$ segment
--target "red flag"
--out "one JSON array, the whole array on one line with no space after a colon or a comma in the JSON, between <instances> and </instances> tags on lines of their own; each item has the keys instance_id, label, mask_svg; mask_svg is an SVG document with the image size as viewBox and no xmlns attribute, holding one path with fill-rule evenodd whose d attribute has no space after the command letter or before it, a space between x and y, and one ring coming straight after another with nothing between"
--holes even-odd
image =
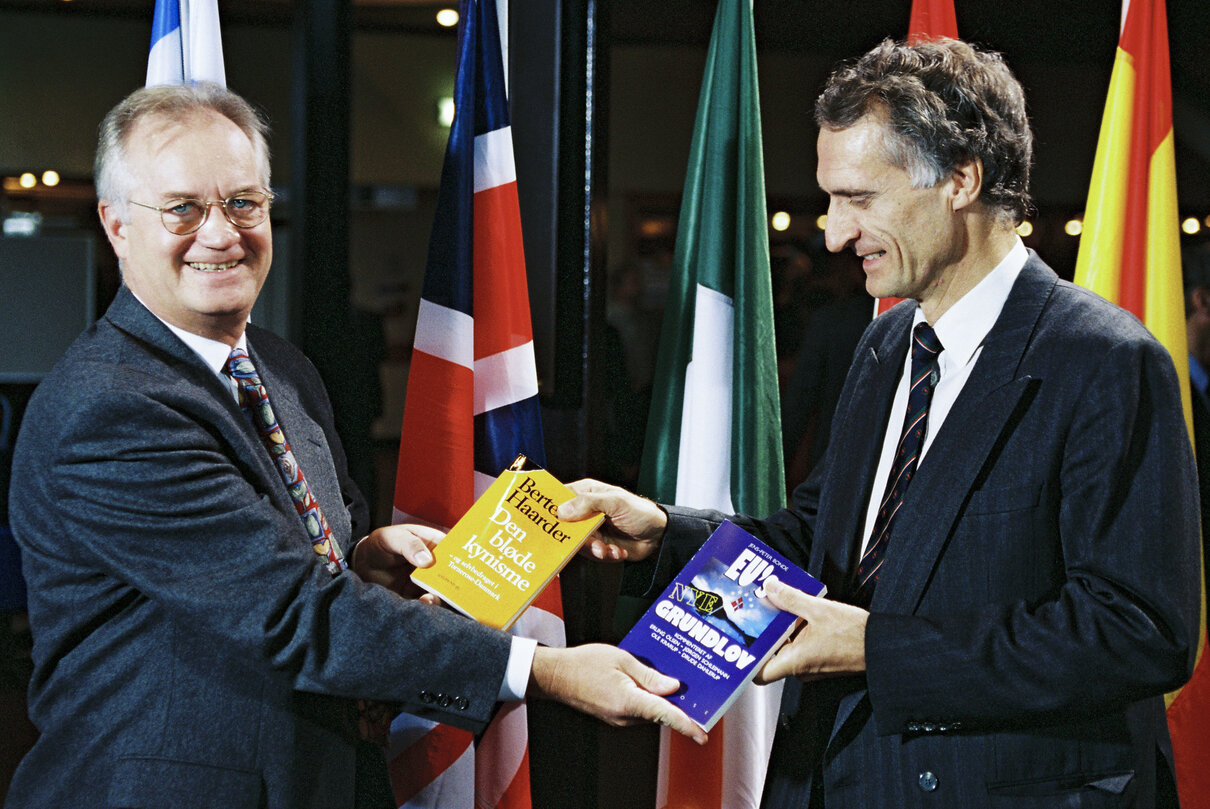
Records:
<instances>
[{"instance_id":1,"label":"red flag","mask_svg":"<svg viewBox=\"0 0 1210 809\"><path fill-rule=\"evenodd\" d=\"M937 37L958 38L958 32L954 0L913 0L908 31L908 41L915 41Z\"/></svg>"},{"instance_id":2,"label":"red flag","mask_svg":"<svg viewBox=\"0 0 1210 809\"><path fill-rule=\"evenodd\" d=\"M1180 257L1168 37L1164 0L1127 0L1123 4L1123 23L1099 138L1074 280L1134 313L1170 351L1182 385L1186 422L1192 423ZM1173 743L1180 801L1183 809L1210 809L1210 661L1206 659L1205 596L1203 591L1203 623L1196 667L1190 683L1168 698L1168 721Z\"/></svg>"},{"instance_id":3,"label":"red flag","mask_svg":"<svg viewBox=\"0 0 1210 809\"><path fill-rule=\"evenodd\" d=\"M918 41L936 37L958 38L958 32L954 0L913 0L910 16L907 40ZM875 301L875 316L888 310L903 299L895 298L882 298Z\"/></svg>"}]
</instances>

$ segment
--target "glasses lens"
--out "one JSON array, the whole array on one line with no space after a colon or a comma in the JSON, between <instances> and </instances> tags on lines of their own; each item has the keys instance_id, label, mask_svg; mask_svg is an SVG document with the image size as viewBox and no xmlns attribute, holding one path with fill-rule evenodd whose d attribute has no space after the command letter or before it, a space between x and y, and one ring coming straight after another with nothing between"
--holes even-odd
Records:
<instances>
[{"instance_id":1,"label":"glasses lens","mask_svg":"<svg viewBox=\"0 0 1210 809\"><path fill-rule=\"evenodd\" d=\"M205 212L204 204L200 200L184 199L175 199L165 204L161 210L161 218L165 227L172 233L178 235L185 235L197 229L203 221Z\"/></svg>"},{"instance_id":2,"label":"glasses lens","mask_svg":"<svg viewBox=\"0 0 1210 809\"><path fill-rule=\"evenodd\" d=\"M232 223L239 227L253 227L260 224L266 219L269 209L269 198L265 194L258 192L246 192L227 199L223 204L228 217Z\"/></svg>"}]
</instances>

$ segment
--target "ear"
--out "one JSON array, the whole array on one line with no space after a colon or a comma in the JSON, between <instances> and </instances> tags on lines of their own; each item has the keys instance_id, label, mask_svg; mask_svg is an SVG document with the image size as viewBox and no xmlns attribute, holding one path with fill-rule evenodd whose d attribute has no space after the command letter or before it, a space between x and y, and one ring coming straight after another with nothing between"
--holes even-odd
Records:
<instances>
[{"instance_id":1,"label":"ear","mask_svg":"<svg viewBox=\"0 0 1210 809\"><path fill-rule=\"evenodd\" d=\"M954 211L961 210L970 206L978 199L981 192L983 169L981 161L976 157L956 166L953 170L951 177L951 204Z\"/></svg>"},{"instance_id":2,"label":"ear","mask_svg":"<svg viewBox=\"0 0 1210 809\"><path fill-rule=\"evenodd\" d=\"M1202 287L1196 287L1192 292L1192 300L1194 312L1204 314L1210 313L1210 288Z\"/></svg>"},{"instance_id":3,"label":"ear","mask_svg":"<svg viewBox=\"0 0 1210 809\"><path fill-rule=\"evenodd\" d=\"M121 219L114 204L102 199L98 204L98 214L106 234L117 257L121 260L126 260L128 243L126 237L126 231L127 223Z\"/></svg>"}]
</instances>

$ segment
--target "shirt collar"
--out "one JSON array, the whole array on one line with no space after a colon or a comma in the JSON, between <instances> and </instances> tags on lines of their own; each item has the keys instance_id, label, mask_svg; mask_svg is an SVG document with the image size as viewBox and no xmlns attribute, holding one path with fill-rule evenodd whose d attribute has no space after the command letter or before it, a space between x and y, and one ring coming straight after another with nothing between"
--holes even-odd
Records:
<instances>
[{"instance_id":1,"label":"shirt collar","mask_svg":"<svg viewBox=\"0 0 1210 809\"><path fill-rule=\"evenodd\" d=\"M149 311L189 347L215 374L222 375L233 348L225 343L207 338L185 330L165 321L148 308ZM247 350L246 332L239 337L235 347ZM135 295L136 299L147 309L145 304Z\"/></svg>"},{"instance_id":2,"label":"shirt collar","mask_svg":"<svg viewBox=\"0 0 1210 809\"><path fill-rule=\"evenodd\" d=\"M1014 245L997 266L939 318L933 327L944 349L941 359L944 363L962 366L969 362L995 323L1020 272L1028 259L1028 252L1020 238L1016 238ZM913 326L924 320L923 311L917 306Z\"/></svg>"},{"instance_id":3,"label":"shirt collar","mask_svg":"<svg viewBox=\"0 0 1210 809\"><path fill-rule=\"evenodd\" d=\"M166 322L165 325L202 359L216 374L223 374L233 348L225 343L207 338L184 330ZM246 339L246 334L242 334L238 340L235 347L247 350Z\"/></svg>"}]
</instances>

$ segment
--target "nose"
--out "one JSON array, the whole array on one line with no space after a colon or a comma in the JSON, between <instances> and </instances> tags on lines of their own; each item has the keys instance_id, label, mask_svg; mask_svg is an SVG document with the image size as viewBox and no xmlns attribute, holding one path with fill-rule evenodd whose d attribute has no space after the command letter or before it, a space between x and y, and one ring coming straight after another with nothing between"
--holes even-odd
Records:
<instances>
[{"instance_id":1,"label":"nose","mask_svg":"<svg viewBox=\"0 0 1210 809\"><path fill-rule=\"evenodd\" d=\"M228 246L239 240L239 230L228 220L221 201L206 201L206 214L201 226L194 234L196 239L207 246L220 248ZM219 210L212 210L215 206Z\"/></svg>"},{"instance_id":2,"label":"nose","mask_svg":"<svg viewBox=\"0 0 1210 809\"><path fill-rule=\"evenodd\" d=\"M827 249L831 252L840 252L855 241L859 235L859 230L853 217L844 204L831 200L829 204L825 229L825 242Z\"/></svg>"}]
</instances>

